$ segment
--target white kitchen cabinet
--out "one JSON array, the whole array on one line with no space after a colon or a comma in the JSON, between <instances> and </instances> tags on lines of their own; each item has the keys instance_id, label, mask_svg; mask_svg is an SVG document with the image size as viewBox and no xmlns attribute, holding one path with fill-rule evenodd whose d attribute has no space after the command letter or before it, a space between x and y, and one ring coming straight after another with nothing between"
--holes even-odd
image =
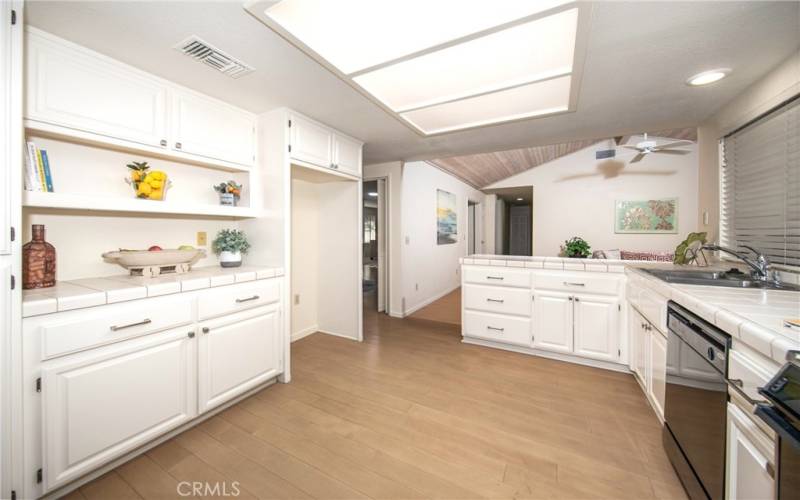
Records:
<instances>
[{"instance_id":1,"label":"white kitchen cabinet","mask_svg":"<svg viewBox=\"0 0 800 500\"><path fill-rule=\"evenodd\" d=\"M645 391L647 391L648 381L648 371L647 366L649 359L649 340L645 328L645 321L639 312L632 308L629 308L629 317L628 321L631 347L631 359L630 368L638 379Z\"/></svg>"},{"instance_id":2,"label":"white kitchen cabinet","mask_svg":"<svg viewBox=\"0 0 800 500\"><path fill-rule=\"evenodd\" d=\"M637 310L631 307L629 311L629 330L631 346L631 369L639 381L651 405L659 418L663 422L666 385L668 343L666 338Z\"/></svg>"},{"instance_id":3,"label":"white kitchen cabinet","mask_svg":"<svg viewBox=\"0 0 800 500\"><path fill-rule=\"evenodd\" d=\"M585 357L607 361L616 361L619 357L618 323L617 323L619 302L616 297L610 297L583 295L577 295L573 297L574 309L573 313L574 333L574 354Z\"/></svg>"},{"instance_id":4,"label":"white kitchen cabinet","mask_svg":"<svg viewBox=\"0 0 800 500\"><path fill-rule=\"evenodd\" d=\"M729 402L727 416L727 449L726 472L726 498L733 500L769 500L775 497L774 487L773 466L770 458L774 451L770 448L772 443L749 418L746 413L733 404Z\"/></svg>"},{"instance_id":5,"label":"white kitchen cabinet","mask_svg":"<svg viewBox=\"0 0 800 500\"><path fill-rule=\"evenodd\" d=\"M182 152L219 160L247 165L255 164L255 117L251 114L222 102L191 91L181 90L171 90L171 130L169 147Z\"/></svg>"},{"instance_id":6,"label":"white kitchen cabinet","mask_svg":"<svg viewBox=\"0 0 800 500\"><path fill-rule=\"evenodd\" d=\"M292 114L291 119L290 134L291 158L326 168L332 168L333 164L333 131L311 121Z\"/></svg>"},{"instance_id":7,"label":"white kitchen cabinet","mask_svg":"<svg viewBox=\"0 0 800 500\"><path fill-rule=\"evenodd\" d=\"M333 163L336 169L344 173L359 177L362 175L361 166L362 145L358 142L338 134L333 135Z\"/></svg>"},{"instance_id":8,"label":"white kitchen cabinet","mask_svg":"<svg viewBox=\"0 0 800 500\"><path fill-rule=\"evenodd\" d=\"M650 343L649 354L649 375L648 396L656 412L662 420L664 416L664 410L666 383L667 340L661 333L651 326L649 330L649 339Z\"/></svg>"},{"instance_id":9,"label":"white kitchen cabinet","mask_svg":"<svg viewBox=\"0 0 800 500\"><path fill-rule=\"evenodd\" d=\"M167 146L167 85L142 72L94 52L32 28L27 28L27 92L25 115L27 119L152 146Z\"/></svg>"},{"instance_id":10,"label":"white kitchen cabinet","mask_svg":"<svg viewBox=\"0 0 800 500\"><path fill-rule=\"evenodd\" d=\"M196 372L194 346L189 327L184 326L158 335L66 357L48 364L41 370L43 457L43 483L46 490L66 483L188 421L196 414L195 376Z\"/></svg>"},{"instance_id":11,"label":"white kitchen cabinet","mask_svg":"<svg viewBox=\"0 0 800 500\"><path fill-rule=\"evenodd\" d=\"M533 318L534 322L533 341L533 347L545 350L564 353L571 353L573 349L573 297L567 293L544 291L534 293L534 311Z\"/></svg>"},{"instance_id":12,"label":"white kitchen cabinet","mask_svg":"<svg viewBox=\"0 0 800 500\"><path fill-rule=\"evenodd\" d=\"M281 370L282 351L280 342L282 330L279 305L272 305L201 323L200 328L199 359L199 412L205 412L234 397L276 376Z\"/></svg>"}]
</instances>

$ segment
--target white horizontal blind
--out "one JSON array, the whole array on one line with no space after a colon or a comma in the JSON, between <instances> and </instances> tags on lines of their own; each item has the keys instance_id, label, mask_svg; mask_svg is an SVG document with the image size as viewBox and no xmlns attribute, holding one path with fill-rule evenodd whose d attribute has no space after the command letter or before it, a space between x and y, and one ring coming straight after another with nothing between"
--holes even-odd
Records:
<instances>
[{"instance_id":1,"label":"white horizontal blind","mask_svg":"<svg viewBox=\"0 0 800 500\"><path fill-rule=\"evenodd\" d=\"M764 252L773 263L800 267L800 99L796 98L790 102L741 129L724 138L721 174L721 235L725 246L737 248L748 245Z\"/></svg>"}]
</instances>

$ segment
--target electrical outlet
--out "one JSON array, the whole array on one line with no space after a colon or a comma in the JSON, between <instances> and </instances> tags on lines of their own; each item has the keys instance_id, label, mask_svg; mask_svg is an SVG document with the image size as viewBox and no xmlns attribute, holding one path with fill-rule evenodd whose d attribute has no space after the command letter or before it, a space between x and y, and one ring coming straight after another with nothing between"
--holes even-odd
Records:
<instances>
[{"instance_id":1,"label":"electrical outlet","mask_svg":"<svg viewBox=\"0 0 800 500\"><path fill-rule=\"evenodd\" d=\"M300 303L300 296L299 294L295 294L294 297L294 305L299 305Z\"/></svg>"},{"instance_id":2,"label":"electrical outlet","mask_svg":"<svg viewBox=\"0 0 800 500\"><path fill-rule=\"evenodd\" d=\"M204 231L198 231L196 237L196 244L199 246L206 246L207 244L207 233Z\"/></svg>"}]
</instances>

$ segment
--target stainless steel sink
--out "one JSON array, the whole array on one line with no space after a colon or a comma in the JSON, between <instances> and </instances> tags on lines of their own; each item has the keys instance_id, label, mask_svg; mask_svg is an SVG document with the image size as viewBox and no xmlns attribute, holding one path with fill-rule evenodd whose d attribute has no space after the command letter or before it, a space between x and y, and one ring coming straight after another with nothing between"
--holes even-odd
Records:
<instances>
[{"instance_id":1,"label":"stainless steel sink","mask_svg":"<svg viewBox=\"0 0 800 500\"><path fill-rule=\"evenodd\" d=\"M748 288L777 290L800 291L800 286L772 281L764 281L753 279L748 275L740 272L708 271L671 270L649 269L641 269L644 271L658 278L670 283L728 287L735 288Z\"/></svg>"}]
</instances>

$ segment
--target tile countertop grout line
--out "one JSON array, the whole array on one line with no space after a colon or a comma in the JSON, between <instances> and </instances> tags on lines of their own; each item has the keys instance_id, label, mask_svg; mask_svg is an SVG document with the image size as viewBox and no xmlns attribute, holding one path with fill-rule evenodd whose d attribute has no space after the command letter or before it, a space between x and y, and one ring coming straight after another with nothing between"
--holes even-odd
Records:
<instances>
[{"instance_id":1,"label":"tile countertop grout line","mask_svg":"<svg viewBox=\"0 0 800 500\"><path fill-rule=\"evenodd\" d=\"M800 350L800 334L784 326L771 327L768 322L782 325L783 319L790 317L800 317L800 295L796 292L776 290L736 290L710 286L670 284L645 272L643 268L672 268L676 266L669 262L610 259L579 259L564 257L514 256L474 255L460 258L460 263L467 265L485 265L532 269L576 271L623 273L640 285L682 305L756 351L781 364L785 361L787 350ZM727 269L740 266L730 261L709 266L704 269ZM767 306L772 312L762 313L752 312L748 315L764 318L762 322L752 320L745 316L752 309L763 310ZM764 294L768 294L771 305L764 304ZM714 297L703 297L699 292L713 293ZM682 269L688 268L700 269L692 266L677 266ZM797 303L795 310L790 309ZM739 312L730 308L737 307Z\"/></svg>"},{"instance_id":2,"label":"tile countertop grout line","mask_svg":"<svg viewBox=\"0 0 800 500\"><path fill-rule=\"evenodd\" d=\"M245 266L237 268L208 267L200 267L181 275L173 274L153 278L125 275L118 275L58 281L54 287L23 290L23 318L77 309L190 291L282 276L286 273L282 267ZM184 283L195 282L189 287L184 287ZM231 279L213 279L227 277Z\"/></svg>"}]
</instances>

